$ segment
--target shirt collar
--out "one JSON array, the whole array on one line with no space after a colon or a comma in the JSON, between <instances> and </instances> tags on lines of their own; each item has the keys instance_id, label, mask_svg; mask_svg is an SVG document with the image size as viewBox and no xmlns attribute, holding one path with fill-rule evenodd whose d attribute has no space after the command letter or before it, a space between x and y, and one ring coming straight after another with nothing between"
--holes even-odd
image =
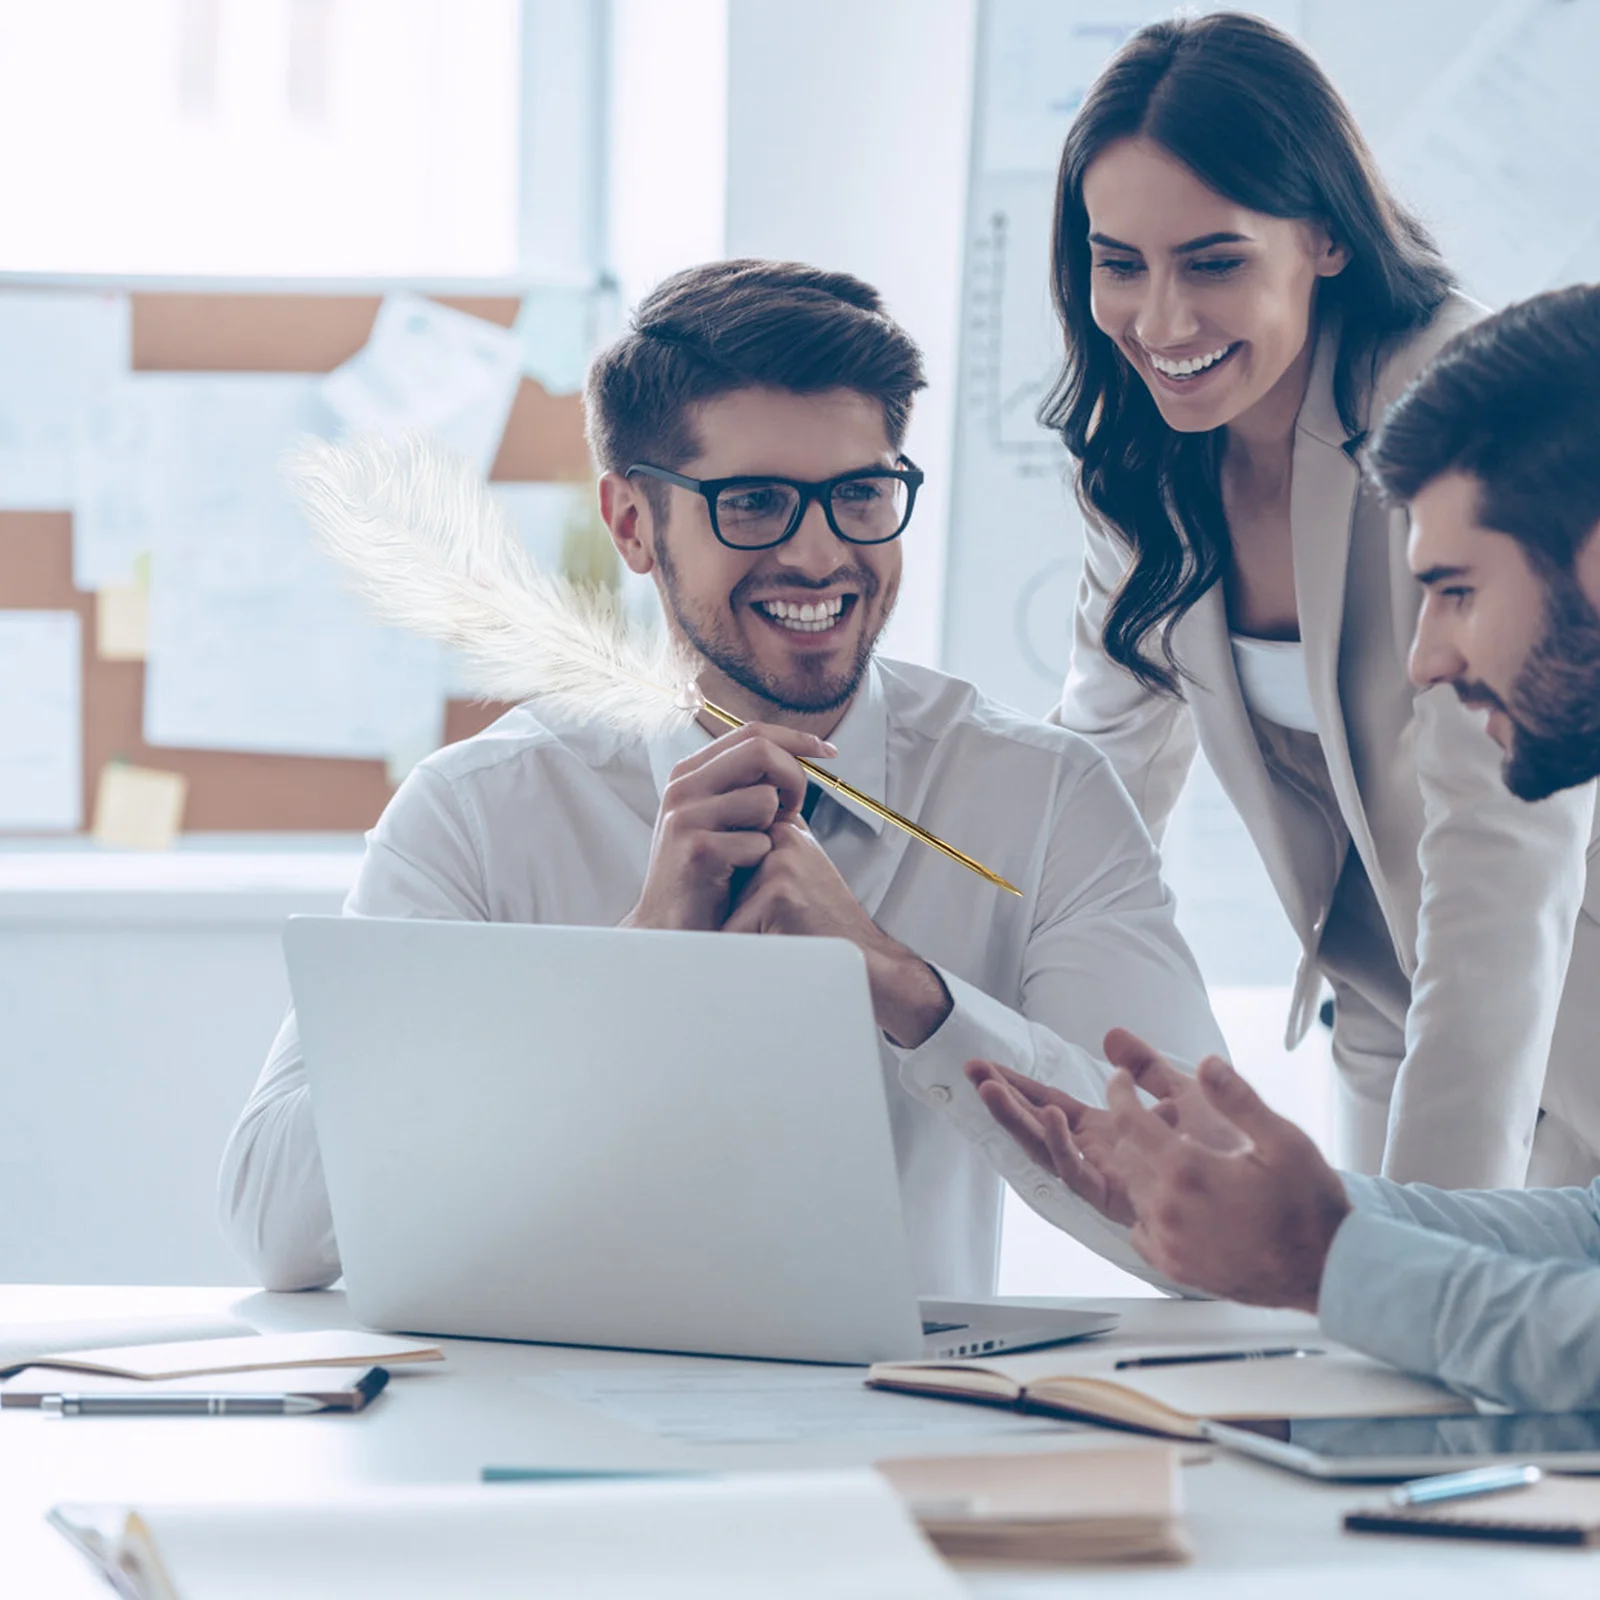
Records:
<instances>
[{"instance_id":1,"label":"shirt collar","mask_svg":"<svg viewBox=\"0 0 1600 1600\"><path fill-rule=\"evenodd\" d=\"M876 660L869 662L860 685L842 720L829 738L840 754L821 766L875 799L887 803L888 727L887 704ZM647 747L651 773L658 796L663 792L673 766L715 738L694 723L685 728L650 741ZM867 825L876 834L881 834L885 822L867 809L825 787L822 794Z\"/></svg>"}]
</instances>

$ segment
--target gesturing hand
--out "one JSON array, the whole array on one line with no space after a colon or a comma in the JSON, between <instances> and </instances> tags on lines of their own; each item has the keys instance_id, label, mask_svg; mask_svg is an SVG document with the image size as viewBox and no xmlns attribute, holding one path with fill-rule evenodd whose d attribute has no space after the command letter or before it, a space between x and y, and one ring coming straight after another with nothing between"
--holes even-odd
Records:
<instances>
[{"instance_id":1,"label":"gesturing hand","mask_svg":"<svg viewBox=\"0 0 1600 1600\"><path fill-rule=\"evenodd\" d=\"M1246 1303L1316 1310L1329 1248L1351 1205L1340 1179L1300 1128L1272 1112L1229 1065L1213 1057L1201 1065L1197 1081L1208 1105L1237 1130L1243 1144L1228 1153L1204 1147L1140 1103L1131 1075L1119 1071L1107 1090L1114 1141L1107 1159L1110 1179L1125 1196L1133 1214L1132 1243L1150 1264L1179 1284Z\"/></svg>"},{"instance_id":2,"label":"gesturing hand","mask_svg":"<svg viewBox=\"0 0 1600 1600\"><path fill-rule=\"evenodd\" d=\"M1131 1227L1135 1219L1132 1202L1114 1174L1112 1159L1117 1137L1111 1113L993 1062L971 1061L965 1071L993 1117L1037 1165L1056 1173L1069 1189L1113 1222ZM1202 1146L1224 1151L1240 1148L1245 1141L1235 1126L1212 1108L1193 1077L1177 1070L1154 1049L1129 1031L1116 1029L1107 1034L1103 1046L1108 1061L1127 1072L1139 1089L1155 1099L1153 1114Z\"/></svg>"},{"instance_id":3,"label":"gesturing hand","mask_svg":"<svg viewBox=\"0 0 1600 1600\"><path fill-rule=\"evenodd\" d=\"M756 867L774 849L773 826L799 812L808 779L797 758L834 756L834 746L812 735L776 725L750 724L724 735L675 766L662 794L645 881L638 902L621 925L642 928L714 930L722 926L729 910L730 884L737 869Z\"/></svg>"}]
</instances>

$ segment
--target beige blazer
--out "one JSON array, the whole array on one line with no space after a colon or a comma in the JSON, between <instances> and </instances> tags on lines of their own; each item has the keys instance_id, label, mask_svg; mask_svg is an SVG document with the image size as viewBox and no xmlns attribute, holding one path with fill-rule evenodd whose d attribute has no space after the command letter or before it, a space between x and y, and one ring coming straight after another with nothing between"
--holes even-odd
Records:
<instances>
[{"instance_id":1,"label":"beige blazer","mask_svg":"<svg viewBox=\"0 0 1600 1600\"><path fill-rule=\"evenodd\" d=\"M1291 1047L1306 1033L1322 987L1317 953L1347 848L1359 853L1410 996L1403 1027L1375 1051L1391 1086L1382 1169L1389 1176L1456 1187L1521 1186L1539 1122L1533 1182L1588 1181L1600 1168L1600 873L1595 873L1593 785L1530 806L1503 788L1498 749L1448 686L1418 693L1407 680L1406 663L1421 596L1406 564L1406 515L1385 506L1358 467L1363 432L1348 438L1332 399L1333 339L1321 342L1295 432L1291 505L1296 594L1314 711L1343 830L1275 777L1263 758L1236 678L1222 586L1215 586L1175 627L1175 655L1192 678L1182 700L1150 694L1101 650L1103 615L1127 564L1120 542L1100 528L1089 528L1071 671L1054 720L1090 738L1110 759L1157 837L1184 783L1197 742L1248 828L1304 951L1287 1032ZM1457 296L1382 365L1367 416L1369 429L1450 335L1482 316L1481 308Z\"/></svg>"}]
</instances>

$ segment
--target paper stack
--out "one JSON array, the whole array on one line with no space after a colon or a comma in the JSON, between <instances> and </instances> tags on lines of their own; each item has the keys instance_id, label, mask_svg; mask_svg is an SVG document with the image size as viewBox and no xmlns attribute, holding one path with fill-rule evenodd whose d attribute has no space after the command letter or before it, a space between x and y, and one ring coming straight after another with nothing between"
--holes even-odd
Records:
<instances>
[{"instance_id":1,"label":"paper stack","mask_svg":"<svg viewBox=\"0 0 1600 1600\"><path fill-rule=\"evenodd\" d=\"M1163 1445L1114 1449L888 1460L878 1464L941 1553L955 1561L998 1561L1042 1564L1187 1560L1191 1553L1181 1528L1182 1501L1178 1450Z\"/></svg>"}]
</instances>

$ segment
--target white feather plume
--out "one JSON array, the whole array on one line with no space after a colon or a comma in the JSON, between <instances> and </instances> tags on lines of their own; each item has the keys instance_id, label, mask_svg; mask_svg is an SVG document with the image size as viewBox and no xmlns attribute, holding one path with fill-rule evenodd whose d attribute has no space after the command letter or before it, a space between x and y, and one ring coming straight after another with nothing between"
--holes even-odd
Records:
<instances>
[{"instance_id":1,"label":"white feather plume","mask_svg":"<svg viewBox=\"0 0 1600 1600\"><path fill-rule=\"evenodd\" d=\"M383 620L448 645L463 657L472 686L486 698L514 701L537 697L558 717L602 722L622 733L644 739L688 722L698 701L693 662L663 629L648 631L631 624L610 591L576 586L535 566L501 506L469 462L419 436L392 442L368 435L338 444L308 439L284 463L292 488L322 548L346 568L354 586Z\"/></svg>"}]
</instances>

